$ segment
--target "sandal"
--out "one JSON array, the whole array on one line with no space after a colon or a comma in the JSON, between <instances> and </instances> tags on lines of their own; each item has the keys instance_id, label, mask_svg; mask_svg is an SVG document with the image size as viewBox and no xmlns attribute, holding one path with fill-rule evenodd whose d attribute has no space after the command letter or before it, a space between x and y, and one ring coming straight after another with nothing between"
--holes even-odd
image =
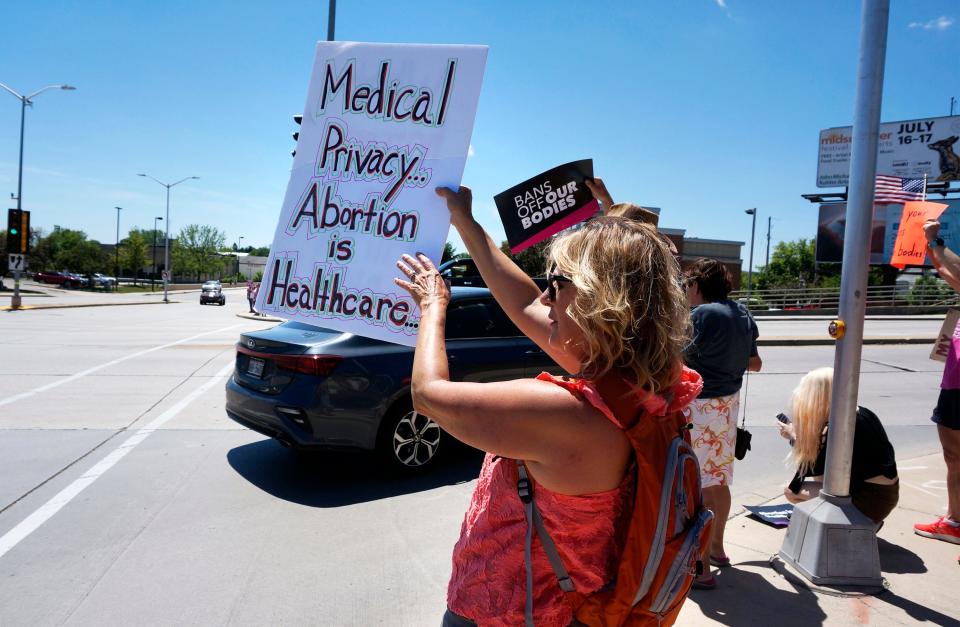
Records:
<instances>
[{"instance_id":1,"label":"sandal","mask_svg":"<svg viewBox=\"0 0 960 627\"><path fill-rule=\"evenodd\" d=\"M708 579L695 579L692 584L692 589L705 590L710 590L715 589L717 585L717 581L715 577L711 575Z\"/></svg>"},{"instance_id":2,"label":"sandal","mask_svg":"<svg viewBox=\"0 0 960 627\"><path fill-rule=\"evenodd\" d=\"M723 568L730 567L732 562L728 556L717 556L709 555L709 561L712 566Z\"/></svg>"}]
</instances>

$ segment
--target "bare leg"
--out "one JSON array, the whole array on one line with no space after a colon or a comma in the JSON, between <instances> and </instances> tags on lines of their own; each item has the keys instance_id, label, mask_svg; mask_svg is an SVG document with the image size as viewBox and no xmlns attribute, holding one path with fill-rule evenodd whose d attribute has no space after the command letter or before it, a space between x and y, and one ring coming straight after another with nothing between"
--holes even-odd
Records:
<instances>
[{"instance_id":1,"label":"bare leg","mask_svg":"<svg viewBox=\"0 0 960 627\"><path fill-rule=\"evenodd\" d=\"M714 517L711 535L709 554L719 557L726 555L723 542L725 527L731 508L731 493L728 485L719 485L703 488L704 506L714 512Z\"/></svg>"},{"instance_id":2,"label":"bare leg","mask_svg":"<svg viewBox=\"0 0 960 627\"><path fill-rule=\"evenodd\" d=\"M960 522L960 430L953 430L938 424L938 432L943 449L943 453L947 468L948 518L956 522Z\"/></svg>"}]
</instances>

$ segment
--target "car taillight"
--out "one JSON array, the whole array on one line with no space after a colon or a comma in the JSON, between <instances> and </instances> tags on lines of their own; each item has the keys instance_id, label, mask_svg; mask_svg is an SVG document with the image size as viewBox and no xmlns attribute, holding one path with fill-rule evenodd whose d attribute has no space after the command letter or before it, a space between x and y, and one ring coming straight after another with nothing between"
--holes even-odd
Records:
<instances>
[{"instance_id":1,"label":"car taillight","mask_svg":"<svg viewBox=\"0 0 960 627\"><path fill-rule=\"evenodd\" d=\"M278 368L297 372L315 376L329 376L342 360L342 356L330 355L295 355L293 356L272 356L271 358L275 363Z\"/></svg>"}]
</instances>

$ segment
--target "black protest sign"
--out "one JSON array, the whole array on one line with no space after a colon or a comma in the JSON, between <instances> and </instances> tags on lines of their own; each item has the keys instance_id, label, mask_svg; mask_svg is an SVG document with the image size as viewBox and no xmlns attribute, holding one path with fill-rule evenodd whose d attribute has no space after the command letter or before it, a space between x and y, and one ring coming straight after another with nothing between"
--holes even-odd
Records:
<instances>
[{"instance_id":1,"label":"black protest sign","mask_svg":"<svg viewBox=\"0 0 960 627\"><path fill-rule=\"evenodd\" d=\"M750 516L769 525L780 528L788 526L793 512L793 504L780 504L782 505L752 506L744 505L744 509L750 512Z\"/></svg>"},{"instance_id":2,"label":"black protest sign","mask_svg":"<svg viewBox=\"0 0 960 627\"><path fill-rule=\"evenodd\" d=\"M560 231L585 220L599 211L599 205L584 183L584 179L593 177L592 160L587 159L568 163L551 169L495 196L495 201L512 252L516 253L544 240Z\"/></svg>"}]
</instances>

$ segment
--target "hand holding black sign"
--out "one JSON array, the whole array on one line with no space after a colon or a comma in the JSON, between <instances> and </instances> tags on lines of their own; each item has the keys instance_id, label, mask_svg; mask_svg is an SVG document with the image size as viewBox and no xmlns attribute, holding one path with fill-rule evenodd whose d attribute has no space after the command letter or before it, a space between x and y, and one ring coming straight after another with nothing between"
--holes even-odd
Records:
<instances>
[{"instance_id":1,"label":"hand holding black sign","mask_svg":"<svg viewBox=\"0 0 960 627\"><path fill-rule=\"evenodd\" d=\"M599 211L599 204L585 183L586 179L593 179L592 160L582 160L561 165L545 172L495 196L495 200L512 252L517 253L561 231L590 217Z\"/></svg>"}]
</instances>

